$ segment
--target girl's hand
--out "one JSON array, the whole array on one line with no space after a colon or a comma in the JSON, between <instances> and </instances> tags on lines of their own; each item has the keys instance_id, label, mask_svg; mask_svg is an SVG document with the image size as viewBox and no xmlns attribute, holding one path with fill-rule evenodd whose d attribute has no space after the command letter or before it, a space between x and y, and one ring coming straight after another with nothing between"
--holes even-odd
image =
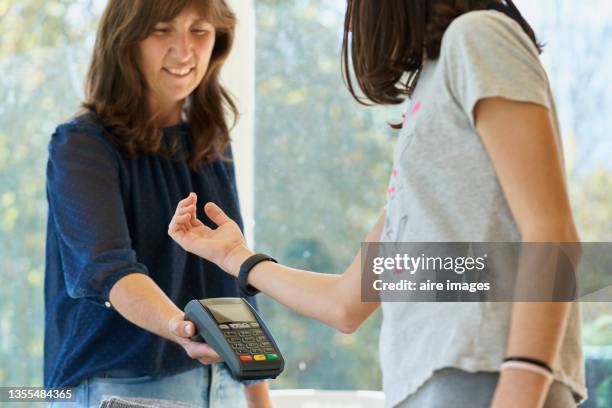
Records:
<instances>
[{"instance_id":1,"label":"girl's hand","mask_svg":"<svg viewBox=\"0 0 612 408\"><path fill-rule=\"evenodd\" d=\"M508 369L500 372L500 375L491 406L491 408L512 408L516 407L533 408L539 408L543 407L550 387L550 383L546 377L533 373L520 370Z\"/></svg>"},{"instance_id":2,"label":"girl's hand","mask_svg":"<svg viewBox=\"0 0 612 408\"><path fill-rule=\"evenodd\" d=\"M196 216L197 196L192 192L188 197L180 201L169 225L168 234L185 250L213 262L230 274L237 276L239 266L251 253L247 248L241 231L237 224L232 220L215 204L210 202L205 205L203 212L219 227L212 229L202 223Z\"/></svg>"}]
</instances>

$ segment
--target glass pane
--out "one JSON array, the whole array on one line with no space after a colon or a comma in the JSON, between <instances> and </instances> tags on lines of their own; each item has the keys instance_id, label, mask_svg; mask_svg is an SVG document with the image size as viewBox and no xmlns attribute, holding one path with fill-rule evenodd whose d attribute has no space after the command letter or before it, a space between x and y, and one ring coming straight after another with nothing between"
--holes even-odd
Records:
<instances>
[{"instance_id":1,"label":"glass pane","mask_svg":"<svg viewBox=\"0 0 612 408\"><path fill-rule=\"evenodd\" d=\"M360 243L384 207L386 182L391 170L390 158L396 133L386 123L401 121L399 108L365 108L353 100L343 84L340 68L340 51L343 22L344 2L257 0L256 5L257 30L256 75L255 210L255 241L257 250L273 254L282 262L294 267L332 273L342 272L358 251ZM285 373L271 385L278 388L379 389L381 384L377 352L380 317L377 312L355 335L343 335L328 327L290 312L262 297L259 302L287 360Z\"/></svg>"},{"instance_id":2,"label":"glass pane","mask_svg":"<svg viewBox=\"0 0 612 408\"><path fill-rule=\"evenodd\" d=\"M99 1L97 6L90 1L33 0L21 1L9 0L0 3L1 34L0 39L0 165L0 295L0 385L42 385L44 252L46 220L45 168L47 156L47 145L53 129L76 111L82 98L83 79L99 12Z\"/></svg>"}]
</instances>

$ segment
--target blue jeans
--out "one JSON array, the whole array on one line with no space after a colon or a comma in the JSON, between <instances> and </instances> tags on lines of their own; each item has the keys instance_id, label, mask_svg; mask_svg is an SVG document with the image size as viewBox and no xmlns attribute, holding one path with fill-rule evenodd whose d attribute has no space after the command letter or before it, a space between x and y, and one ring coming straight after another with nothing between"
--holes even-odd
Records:
<instances>
[{"instance_id":1,"label":"blue jeans","mask_svg":"<svg viewBox=\"0 0 612 408\"><path fill-rule=\"evenodd\" d=\"M127 378L108 378L96 377L90 378L81 383L74 391L76 398L75 402L54 402L49 405L50 408L97 408L103 399L112 396L135 398L142 398L177 401L205 408L240 407L246 408L246 402L243 391L243 385L232 378L228 370L224 364L214 364L210 366L204 366L171 376L154 378L150 376Z\"/></svg>"}]
</instances>

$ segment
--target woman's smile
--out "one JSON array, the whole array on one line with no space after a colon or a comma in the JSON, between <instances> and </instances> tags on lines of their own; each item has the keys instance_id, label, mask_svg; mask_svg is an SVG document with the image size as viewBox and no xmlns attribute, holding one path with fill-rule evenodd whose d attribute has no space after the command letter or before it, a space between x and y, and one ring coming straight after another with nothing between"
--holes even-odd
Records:
<instances>
[{"instance_id":1,"label":"woman's smile","mask_svg":"<svg viewBox=\"0 0 612 408\"><path fill-rule=\"evenodd\" d=\"M179 120L184 100L195 90L205 77L215 44L216 36L215 26L192 4L181 11L177 16L170 20L157 22L148 36L139 43L139 65L146 83L148 96L148 109L171 122Z\"/></svg>"},{"instance_id":2,"label":"woman's smile","mask_svg":"<svg viewBox=\"0 0 612 408\"><path fill-rule=\"evenodd\" d=\"M188 76L194 71L195 67L177 68L164 67L162 70L173 77L180 78L184 78Z\"/></svg>"}]
</instances>

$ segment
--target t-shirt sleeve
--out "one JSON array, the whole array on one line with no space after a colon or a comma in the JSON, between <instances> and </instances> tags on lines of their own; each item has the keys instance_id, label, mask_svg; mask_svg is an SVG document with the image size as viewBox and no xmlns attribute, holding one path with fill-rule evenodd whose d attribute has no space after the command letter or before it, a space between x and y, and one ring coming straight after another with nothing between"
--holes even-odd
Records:
<instances>
[{"instance_id":1,"label":"t-shirt sleeve","mask_svg":"<svg viewBox=\"0 0 612 408\"><path fill-rule=\"evenodd\" d=\"M494 11L475 11L460 16L451 23L444 34L441 46L440 61L442 65L447 89L468 117L473 126L473 109L479 100L491 97L499 97L517 101L535 103L550 109L549 90L547 75L540 61L536 46L516 21L500 12Z\"/></svg>"},{"instance_id":2,"label":"t-shirt sleeve","mask_svg":"<svg viewBox=\"0 0 612 408\"><path fill-rule=\"evenodd\" d=\"M147 267L137 261L136 254L132 247L121 192L118 154L111 144L103 138L102 130L95 125L70 124L60 125L50 139L47 169L47 193L50 215L56 232L61 262L68 295L74 298L85 298L100 304L107 302L111 288L121 278L132 273L148 274Z\"/></svg>"}]
</instances>

